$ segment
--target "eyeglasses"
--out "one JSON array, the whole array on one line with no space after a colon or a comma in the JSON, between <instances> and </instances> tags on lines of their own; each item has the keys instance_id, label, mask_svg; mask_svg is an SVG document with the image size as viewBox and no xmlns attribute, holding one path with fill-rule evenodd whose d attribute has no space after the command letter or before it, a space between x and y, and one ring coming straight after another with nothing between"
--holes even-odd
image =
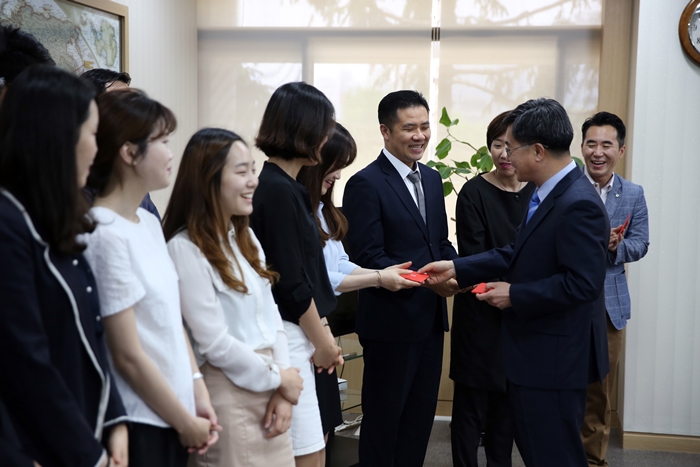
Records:
<instances>
[{"instance_id":1,"label":"eyeglasses","mask_svg":"<svg viewBox=\"0 0 700 467\"><path fill-rule=\"evenodd\" d=\"M517 150L528 146L531 146L531 144L526 144L518 147L512 148L505 148L505 151L508 157L511 157L512 153Z\"/></svg>"}]
</instances>

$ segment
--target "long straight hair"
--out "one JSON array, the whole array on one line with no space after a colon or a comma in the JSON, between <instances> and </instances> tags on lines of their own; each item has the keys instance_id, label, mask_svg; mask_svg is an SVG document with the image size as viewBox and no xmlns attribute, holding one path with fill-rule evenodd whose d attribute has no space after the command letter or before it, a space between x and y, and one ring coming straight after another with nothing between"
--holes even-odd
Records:
<instances>
[{"instance_id":1,"label":"long straight hair","mask_svg":"<svg viewBox=\"0 0 700 467\"><path fill-rule=\"evenodd\" d=\"M43 236L50 246L63 253L76 253L84 250L86 246L77 241L77 234L94 231L94 223L87 217L88 205L81 193L78 185L76 149L82 125L88 118L90 104L96 95L91 85L63 70L48 66L35 66L21 73L9 88L0 110L0 185L11 193L22 203Z\"/></svg>"},{"instance_id":2,"label":"long straight hair","mask_svg":"<svg viewBox=\"0 0 700 467\"><path fill-rule=\"evenodd\" d=\"M303 166L298 175L297 180L305 186L309 192L312 206L323 244L330 239L342 241L348 231L348 222L342 212L333 204L333 184L322 197L321 188L326 175L330 173L348 166L355 160L357 153L356 143L347 129L337 122L334 132L322 149L321 154L321 163L314 166ZM317 214L321 202L323 202L322 214L330 232L324 232Z\"/></svg>"},{"instance_id":3,"label":"long straight hair","mask_svg":"<svg viewBox=\"0 0 700 467\"><path fill-rule=\"evenodd\" d=\"M240 136L230 131L216 128L205 128L195 133L187 144L182 158L173 190L163 220L163 227L166 241L170 240L180 231L186 229L189 237L219 274L226 285L236 291L248 293L242 274L237 277L231 267L227 254L232 258L240 272L240 265L228 241L228 223L223 218L223 210L221 204L221 184L222 172L233 144L237 141L244 142ZM250 234L249 227L249 217L234 215L229 219L233 225L237 244L244 258L260 276L274 283L279 277L277 273L267 270L260 260L259 251Z\"/></svg>"}]
</instances>

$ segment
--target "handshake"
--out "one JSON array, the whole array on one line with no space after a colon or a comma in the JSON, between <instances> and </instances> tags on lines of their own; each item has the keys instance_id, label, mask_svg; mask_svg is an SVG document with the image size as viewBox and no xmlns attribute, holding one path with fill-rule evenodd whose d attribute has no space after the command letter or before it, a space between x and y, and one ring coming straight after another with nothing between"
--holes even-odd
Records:
<instances>
[{"instance_id":1,"label":"handshake","mask_svg":"<svg viewBox=\"0 0 700 467\"><path fill-rule=\"evenodd\" d=\"M475 285L460 289L456 279L456 271L454 261L439 261L430 263L419 269L416 273L429 275L423 284L432 289L441 296L446 297L452 296L459 293L470 291L476 294L477 299L485 301L491 305L500 309L511 307L512 305L510 298L510 284L506 282L491 282L483 284Z\"/></svg>"}]
</instances>

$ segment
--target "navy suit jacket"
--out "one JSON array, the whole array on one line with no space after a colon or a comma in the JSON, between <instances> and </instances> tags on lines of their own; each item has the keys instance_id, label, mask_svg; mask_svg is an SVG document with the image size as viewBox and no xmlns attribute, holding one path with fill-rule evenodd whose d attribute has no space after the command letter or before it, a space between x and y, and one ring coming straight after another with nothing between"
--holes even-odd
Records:
<instances>
[{"instance_id":1,"label":"navy suit jacket","mask_svg":"<svg viewBox=\"0 0 700 467\"><path fill-rule=\"evenodd\" d=\"M551 390L585 389L588 383L603 379L609 370L603 287L605 276L606 257L610 228L604 205L589 181L579 170L571 170L541 203L528 223L520 225L514 243L506 247L455 260L458 281L462 287L497 277L504 277L510 284L511 307L503 310L502 344L504 368L508 379L518 385Z\"/></svg>"},{"instance_id":2,"label":"navy suit jacket","mask_svg":"<svg viewBox=\"0 0 700 467\"><path fill-rule=\"evenodd\" d=\"M95 314L92 300L96 300L94 286L91 293L87 291L85 275L80 273L79 266L88 267L82 254L60 254L52 250L37 231L29 215L18 201L7 192L0 191L0 328L0 398L6 406L12 427L3 425L4 432L0 434L0 456L4 442L14 440L16 434L6 432L13 427L25 453L45 467L62 466L89 467L95 466L103 454L101 439L104 427L126 420L126 413L116 387L112 385L101 317Z\"/></svg>"},{"instance_id":3,"label":"navy suit jacket","mask_svg":"<svg viewBox=\"0 0 700 467\"><path fill-rule=\"evenodd\" d=\"M350 223L346 239L353 261L363 268L381 269L403 262L412 261L411 269L416 270L428 263L443 259L453 259L459 256L448 239L447 219L441 178L437 171L419 163L426 208L426 221L424 222L407 186L395 168L382 152L376 160L349 179L344 192L343 211ZM394 292L383 289L364 289L359 292L357 309L356 332L364 338L388 342L413 342L426 339L434 327L437 312L446 332L449 328L445 299L426 287L417 287Z\"/></svg>"}]
</instances>

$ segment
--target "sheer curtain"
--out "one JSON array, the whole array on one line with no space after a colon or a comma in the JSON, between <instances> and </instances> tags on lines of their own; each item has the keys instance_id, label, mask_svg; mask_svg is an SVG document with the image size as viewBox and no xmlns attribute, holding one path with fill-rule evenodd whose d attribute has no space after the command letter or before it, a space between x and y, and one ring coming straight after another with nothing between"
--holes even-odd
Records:
<instances>
[{"instance_id":1,"label":"sheer curtain","mask_svg":"<svg viewBox=\"0 0 700 467\"><path fill-rule=\"evenodd\" d=\"M579 156L580 136L577 131L584 119L596 110L601 26L601 0L198 0L199 58L199 126L222 126L238 132L251 144L270 95L278 85L295 80L304 80L320 88L335 105L338 120L349 129L357 141L359 154L354 164L346 170L335 194L340 200L345 179L375 159L382 146L376 115L377 102L387 93L402 88L417 89L432 103L433 147L446 133L435 124L442 107L446 107L453 118L461 118L453 133L479 147L485 144L486 125L496 115L528 99L545 96L556 98L567 108L578 135L571 152ZM469 159L473 153L457 144L450 156L455 160ZM431 39L431 27L440 26L439 42ZM454 195L446 200L449 213L455 202ZM253 151L259 165L265 159L259 152Z\"/></svg>"}]
</instances>

